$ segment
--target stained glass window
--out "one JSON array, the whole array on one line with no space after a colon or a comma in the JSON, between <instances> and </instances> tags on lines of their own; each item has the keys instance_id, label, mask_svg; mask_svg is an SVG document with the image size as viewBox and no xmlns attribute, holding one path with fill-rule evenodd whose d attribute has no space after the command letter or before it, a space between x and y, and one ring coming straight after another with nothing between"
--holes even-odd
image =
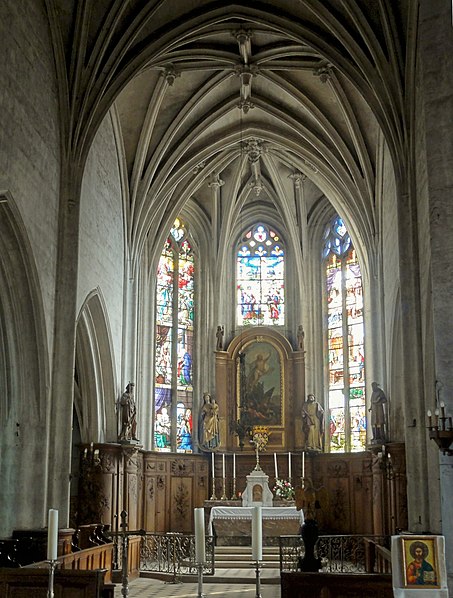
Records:
<instances>
[{"instance_id":1,"label":"stained glass window","mask_svg":"<svg viewBox=\"0 0 453 598\"><path fill-rule=\"evenodd\" d=\"M365 367L362 276L356 253L346 228L341 218L337 217L325 230L323 249L325 272L327 305L326 309L328 378L329 440L330 452L359 451L366 449Z\"/></svg>"},{"instance_id":2,"label":"stained glass window","mask_svg":"<svg viewBox=\"0 0 453 598\"><path fill-rule=\"evenodd\" d=\"M237 322L238 326L255 325L283 325L285 316L284 277L284 247L276 231L261 223L246 231L237 248L236 267L237 297Z\"/></svg>"},{"instance_id":3,"label":"stained glass window","mask_svg":"<svg viewBox=\"0 0 453 598\"><path fill-rule=\"evenodd\" d=\"M156 335L155 358L155 388L153 422L154 428L154 450L161 451L192 452L193 364L194 283L194 261L192 249L182 222L177 218L166 241L158 264L156 292Z\"/></svg>"}]
</instances>

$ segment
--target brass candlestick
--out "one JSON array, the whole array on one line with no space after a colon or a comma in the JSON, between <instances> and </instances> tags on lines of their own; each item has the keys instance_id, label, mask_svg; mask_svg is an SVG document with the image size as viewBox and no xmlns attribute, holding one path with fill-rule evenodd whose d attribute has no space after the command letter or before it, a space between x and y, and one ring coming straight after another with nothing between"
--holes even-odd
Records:
<instances>
[{"instance_id":1,"label":"brass candlestick","mask_svg":"<svg viewBox=\"0 0 453 598\"><path fill-rule=\"evenodd\" d=\"M251 442L255 445L256 460L255 471L262 471L259 463L259 452L264 450L269 441L270 432L268 427L264 426L253 426L252 433L252 438Z\"/></svg>"},{"instance_id":2,"label":"brass candlestick","mask_svg":"<svg viewBox=\"0 0 453 598\"><path fill-rule=\"evenodd\" d=\"M212 494L210 498L210 500L217 500L217 498L215 492L215 478L213 475L212 482Z\"/></svg>"}]
</instances>

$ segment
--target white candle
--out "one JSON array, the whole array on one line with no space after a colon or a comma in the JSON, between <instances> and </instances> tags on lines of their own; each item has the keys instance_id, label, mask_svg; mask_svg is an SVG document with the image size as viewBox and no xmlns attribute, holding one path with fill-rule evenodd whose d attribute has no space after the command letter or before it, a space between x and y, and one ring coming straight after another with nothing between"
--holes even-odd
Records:
<instances>
[{"instance_id":1,"label":"white candle","mask_svg":"<svg viewBox=\"0 0 453 598\"><path fill-rule=\"evenodd\" d=\"M292 477L291 464L291 452L289 452L288 455L288 477L290 481Z\"/></svg>"},{"instance_id":2,"label":"white candle","mask_svg":"<svg viewBox=\"0 0 453 598\"><path fill-rule=\"evenodd\" d=\"M302 479L304 479L305 475L305 452L302 452Z\"/></svg>"},{"instance_id":3,"label":"white candle","mask_svg":"<svg viewBox=\"0 0 453 598\"><path fill-rule=\"evenodd\" d=\"M212 471L212 478L215 479L215 459L214 452L211 453Z\"/></svg>"},{"instance_id":4,"label":"white candle","mask_svg":"<svg viewBox=\"0 0 453 598\"><path fill-rule=\"evenodd\" d=\"M236 475L236 464L235 453L233 453L233 479L235 479Z\"/></svg>"},{"instance_id":5,"label":"white candle","mask_svg":"<svg viewBox=\"0 0 453 598\"><path fill-rule=\"evenodd\" d=\"M278 471L277 460L277 456L275 452L274 453L274 462L275 478L278 479Z\"/></svg>"},{"instance_id":6,"label":"white candle","mask_svg":"<svg viewBox=\"0 0 453 598\"><path fill-rule=\"evenodd\" d=\"M225 455L223 452L222 457L222 474L224 480L226 476L225 473Z\"/></svg>"},{"instance_id":7,"label":"white candle","mask_svg":"<svg viewBox=\"0 0 453 598\"><path fill-rule=\"evenodd\" d=\"M48 515L48 528L47 551L47 560L51 561L57 559L58 540L58 510L54 509L50 509Z\"/></svg>"},{"instance_id":8,"label":"white candle","mask_svg":"<svg viewBox=\"0 0 453 598\"><path fill-rule=\"evenodd\" d=\"M195 542L195 548L196 564L202 564L206 562L205 553L205 523L204 508L195 508L194 511Z\"/></svg>"},{"instance_id":9,"label":"white candle","mask_svg":"<svg viewBox=\"0 0 453 598\"><path fill-rule=\"evenodd\" d=\"M252 514L252 561L262 561L262 514L260 506L254 506Z\"/></svg>"}]
</instances>

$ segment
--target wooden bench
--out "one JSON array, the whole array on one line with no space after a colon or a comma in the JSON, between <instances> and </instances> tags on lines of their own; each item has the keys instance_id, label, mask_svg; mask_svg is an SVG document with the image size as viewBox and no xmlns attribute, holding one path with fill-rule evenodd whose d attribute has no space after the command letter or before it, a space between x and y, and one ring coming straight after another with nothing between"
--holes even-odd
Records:
<instances>
[{"instance_id":1,"label":"wooden bench","mask_svg":"<svg viewBox=\"0 0 453 598\"><path fill-rule=\"evenodd\" d=\"M347 573L315 573L281 572L281 598L393 598L392 579L391 574Z\"/></svg>"},{"instance_id":2,"label":"wooden bench","mask_svg":"<svg viewBox=\"0 0 453 598\"><path fill-rule=\"evenodd\" d=\"M64 570L56 569L54 583L54 598L114 598L113 584L104 584L106 570L102 569L89 571L83 570ZM44 568L36 568L26 567L18 569L4 568L0 569L0 597L5 598L23 598L27 597L40 598L47 598L49 574L48 570Z\"/></svg>"}]
</instances>

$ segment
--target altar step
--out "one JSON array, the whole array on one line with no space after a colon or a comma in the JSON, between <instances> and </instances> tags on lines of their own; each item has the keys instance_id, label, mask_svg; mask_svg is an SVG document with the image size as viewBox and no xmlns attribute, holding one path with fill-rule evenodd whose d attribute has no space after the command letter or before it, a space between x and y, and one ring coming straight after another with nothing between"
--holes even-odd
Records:
<instances>
[{"instance_id":1,"label":"altar step","mask_svg":"<svg viewBox=\"0 0 453 598\"><path fill-rule=\"evenodd\" d=\"M253 563L252 556L252 550L250 546L215 546L215 567L216 571L219 569L250 569ZM263 548L262 568L271 569L279 569L280 565L279 546L269 546Z\"/></svg>"}]
</instances>

